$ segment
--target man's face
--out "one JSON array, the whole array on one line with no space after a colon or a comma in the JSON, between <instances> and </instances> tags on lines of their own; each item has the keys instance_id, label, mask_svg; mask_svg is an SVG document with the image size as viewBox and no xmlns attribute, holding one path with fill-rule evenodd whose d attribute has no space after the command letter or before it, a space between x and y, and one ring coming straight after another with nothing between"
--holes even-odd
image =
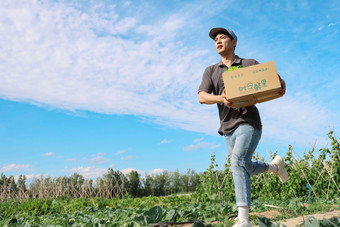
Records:
<instances>
[{"instance_id":1,"label":"man's face","mask_svg":"<svg viewBox=\"0 0 340 227\"><path fill-rule=\"evenodd\" d=\"M228 35L224 34L218 34L215 38L215 47L218 53L221 54L227 53L230 52L234 52L234 46L236 46L236 40L231 40L231 39Z\"/></svg>"}]
</instances>

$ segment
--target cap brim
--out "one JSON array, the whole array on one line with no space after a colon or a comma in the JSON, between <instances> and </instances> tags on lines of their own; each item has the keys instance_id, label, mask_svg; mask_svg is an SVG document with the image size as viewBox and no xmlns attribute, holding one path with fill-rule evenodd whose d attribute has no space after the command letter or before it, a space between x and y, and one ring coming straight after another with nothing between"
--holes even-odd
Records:
<instances>
[{"instance_id":1,"label":"cap brim","mask_svg":"<svg viewBox=\"0 0 340 227\"><path fill-rule=\"evenodd\" d=\"M209 35L211 39L215 39L216 36L221 33L225 34L229 34L230 36L230 33L224 28L214 28L210 30Z\"/></svg>"}]
</instances>

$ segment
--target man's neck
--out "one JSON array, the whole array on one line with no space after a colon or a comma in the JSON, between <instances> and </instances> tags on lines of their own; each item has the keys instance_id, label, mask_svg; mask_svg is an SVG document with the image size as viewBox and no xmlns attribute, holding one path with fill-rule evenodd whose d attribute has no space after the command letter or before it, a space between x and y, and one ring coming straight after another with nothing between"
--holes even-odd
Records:
<instances>
[{"instance_id":1,"label":"man's neck","mask_svg":"<svg viewBox=\"0 0 340 227\"><path fill-rule=\"evenodd\" d=\"M222 63L228 67L229 68L233 63L235 59L235 55L236 56L234 52L229 53L224 55L221 55L221 59Z\"/></svg>"}]
</instances>

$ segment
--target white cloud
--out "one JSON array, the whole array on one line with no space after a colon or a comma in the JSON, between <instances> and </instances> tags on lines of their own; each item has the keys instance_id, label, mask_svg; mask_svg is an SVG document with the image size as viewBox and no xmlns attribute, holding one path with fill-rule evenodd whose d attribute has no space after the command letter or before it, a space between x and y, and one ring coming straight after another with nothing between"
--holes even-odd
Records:
<instances>
[{"instance_id":1,"label":"white cloud","mask_svg":"<svg viewBox=\"0 0 340 227\"><path fill-rule=\"evenodd\" d=\"M217 148L221 146L221 144L216 144L218 145L213 145L210 147L208 148L211 150Z\"/></svg>"},{"instance_id":2,"label":"white cloud","mask_svg":"<svg viewBox=\"0 0 340 227\"><path fill-rule=\"evenodd\" d=\"M10 7L5 5L0 16L0 45L4 47L0 56L1 77L0 96L7 99L26 101L39 105L46 105L69 110L86 110L109 114L132 114L151 117L159 123L191 130L201 129L206 124L217 125L218 121L205 116L211 109L200 106L197 101L197 90L206 59L202 50L196 49L190 49L174 39L175 34L188 22L184 18L177 15L171 15L160 22L153 24L143 25L135 24L135 19L120 17L112 10L107 14L92 12L83 12L69 5L60 3L50 4L44 4L37 2L22 4L17 1L11 1ZM129 31L129 35L137 31L140 35L124 38L118 36ZM162 33L158 32L158 27L162 27ZM102 35L96 34L100 30ZM150 33L144 35L145 30ZM135 36L140 40L135 41Z\"/></svg>"},{"instance_id":3,"label":"white cloud","mask_svg":"<svg viewBox=\"0 0 340 227\"><path fill-rule=\"evenodd\" d=\"M146 175L155 175L160 174L166 170L159 168L158 168L151 170L147 172L133 168L125 168L127 169L123 169L119 172L121 172L126 175L130 174L133 171L137 171L140 175L141 178L145 178Z\"/></svg>"},{"instance_id":4,"label":"white cloud","mask_svg":"<svg viewBox=\"0 0 340 227\"><path fill-rule=\"evenodd\" d=\"M120 151L115 153L118 155L122 154L126 152L126 150L120 150Z\"/></svg>"},{"instance_id":5,"label":"white cloud","mask_svg":"<svg viewBox=\"0 0 340 227\"><path fill-rule=\"evenodd\" d=\"M147 171L147 175L156 175L161 173L165 171L166 170L164 170L160 168L156 168L158 169L154 169L148 172Z\"/></svg>"},{"instance_id":6,"label":"white cloud","mask_svg":"<svg viewBox=\"0 0 340 227\"><path fill-rule=\"evenodd\" d=\"M203 140L205 138L197 138L199 139L195 139L194 142L195 143L196 143Z\"/></svg>"},{"instance_id":7,"label":"white cloud","mask_svg":"<svg viewBox=\"0 0 340 227\"><path fill-rule=\"evenodd\" d=\"M182 150L187 151L192 151L197 150L204 149L212 145L206 142L202 142L200 143L192 144L187 146Z\"/></svg>"},{"instance_id":8,"label":"white cloud","mask_svg":"<svg viewBox=\"0 0 340 227\"><path fill-rule=\"evenodd\" d=\"M162 144L168 143L170 142L166 139L163 140L159 143Z\"/></svg>"},{"instance_id":9,"label":"white cloud","mask_svg":"<svg viewBox=\"0 0 340 227\"><path fill-rule=\"evenodd\" d=\"M99 153L92 155L93 156L102 156L106 154L104 153Z\"/></svg>"},{"instance_id":10,"label":"white cloud","mask_svg":"<svg viewBox=\"0 0 340 227\"><path fill-rule=\"evenodd\" d=\"M98 153L91 156L94 157L89 160L90 163L101 164L109 162L110 160L104 157L105 153Z\"/></svg>"},{"instance_id":11,"label":"white cloud","mask_svg":"<svg viewBox=\"0 0 340 227\"><path fill-rule=\"evenodd\" d=\"M123 5L126 7L131 5L131 2L130 1L126 1L126 3L125 1Z\"/></svg>"},{"instance_id":12,"label":"white cloud","mask_svg":"<svg viewBox=\"0 0 340 227\"><path fill-rule=\"evenodd\" d=\"M191 144L183 148L184 151L192 151L196 150L207 149L211 150L217 148L221 146L221 144L213 144L206 142L200 142L205 138L198 138L200 139L195 139L193 144Z\"/></svg>"},{"instance_id":13,"label":"white cloud","mask_svg":"<svg viewBox=\"0 0 340 227\"><path fill-rule=\"evenodd\" d=\"M25 176L27 180L31 180L36 176L33 174L29 174L31 175L25 175Z\"/></svg>"},{"instance_id":14,"label":"white cloud","mask_svg":"<svg viewBox=\"0 0 340 227\"><path fill-rule=\"evenodd\" d=\"M141 178L143 178L145 176L145 172L143 171L132 168L129 168L121 170L122 173L126 175L130 174L132 171L137 171Z\"/></svg>"},{"instance_id":15,"label":"white cloud","mask_svg":"<svg viewBox=\"0 0 340 227\"><path fill-rule=\"evenodd\" d=\"M133 158L134 158L134 157L130 155L131 156L122 157L121 160L129 160Z\"/></svg>"},{"instance_id":16,"label":"white cloud","mask_svg":"<svg viewBox=\"0 0 340 227\"><path fill-rule=\"evenodd\" d=\"M132 171L137 171L137 169L132 168L129 168L121 170L122 173L126 175L130 174Z\"/></svg>"},{"instance_id":17,"label":"white cloud","mask_svg":"<svg viewBox=\"0 0 340 227\"><path fill-rule=\"evenodd\" d=\"M44 153L43 156L53 156L54 154L54 152L46 152L48 153Z\"/></svg>"},{"instance_id":18,"label":"white cloud","mask_svg":"<svg viewBox=\"0 0 340 227\"><path fill-rule=\"evenodd\" d=\"M97 168L94 166L91 166L87 167L75 167L70 169L71 172L77 173L81 175L85 178L91 178L100 177L107 172L107 169L105 168Z\"/></svg>"},{"instance_id":19,"label":"white cloud","mask_svg":"<svg viewBox=\"0 0 340 227\"><path fill-rule=\"evenodd\" d=\"M31 165L29 164L7 164L3 166L1 170L2 172L17 171L31 171Z\"/></svg>"},{"instance_id":20,"label":"white cloud","mask_svg":"<svg viewBox=\"0 0 340 227\"><path fill-rule=\"evenodd\" d=\"M122 172L122 173L126 175L130 174L133 171L137 171L140 175L141 178L145 178L146 175L155 175L160 174L166 170L159 168L158 168L151 170L147 172L133 168L127 168L120 171Z\"/></svg>"},{"instance_id":21,"label":"white cloud","mask_svg":"<svg viewBox=\"0 0 340 227\"><path fill-rule=\"evenodd\" d=\"M34 178L34 174L28 174L30 175L25 175L26 179L28 180L32 180Z\"/></svg>"},{"instance_id":22,"label":"white cloud","mask_svg":"<svg viewBox=\"0 0 340 227\"><path fill-rule=\"evenodd\" d=\"M109 162L110 160L102 156L97 156L93 158L90 160L90 164L91 163L101 164Z\"/></svg>"},{"instance_id":23,"label":"white cloud","mask_svg":"<svg viewBox=\"0 0 340 227\"><path fill-rule=\"evenodd\" d=\"M28 174L30 175L24 175L26 178L26 184L27 182L28 181L29 181L33 179L35 177L37 177L33 174ZM20 175L15 175L14 178L16 182L18 180Z\"/></svg>"}]
</instances>

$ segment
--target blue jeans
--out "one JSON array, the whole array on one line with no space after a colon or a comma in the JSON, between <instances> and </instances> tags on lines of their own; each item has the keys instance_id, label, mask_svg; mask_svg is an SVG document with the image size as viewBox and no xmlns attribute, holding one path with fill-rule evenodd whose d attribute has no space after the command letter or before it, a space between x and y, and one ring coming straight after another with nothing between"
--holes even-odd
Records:
<instances>
[{"instance_id":1,"label":"blue jeans","mask_svg":"<svg viewBox=\"0 0 340 227\"><path fill-rule=\"evenodd\" d=\"M261 137L262 131L258 129L255 129L253 126L246 124L238 126L233 132L228 134L224 135L226 140L228 151L231 158L231 170L235 187L236 201L236 206L246 206L250 207L251 197L251 191L250 176L262 173L267 171L269 167L266 163L259 161L252 161L252 158L259 141Z\"/></svg>"}]
</instances>

